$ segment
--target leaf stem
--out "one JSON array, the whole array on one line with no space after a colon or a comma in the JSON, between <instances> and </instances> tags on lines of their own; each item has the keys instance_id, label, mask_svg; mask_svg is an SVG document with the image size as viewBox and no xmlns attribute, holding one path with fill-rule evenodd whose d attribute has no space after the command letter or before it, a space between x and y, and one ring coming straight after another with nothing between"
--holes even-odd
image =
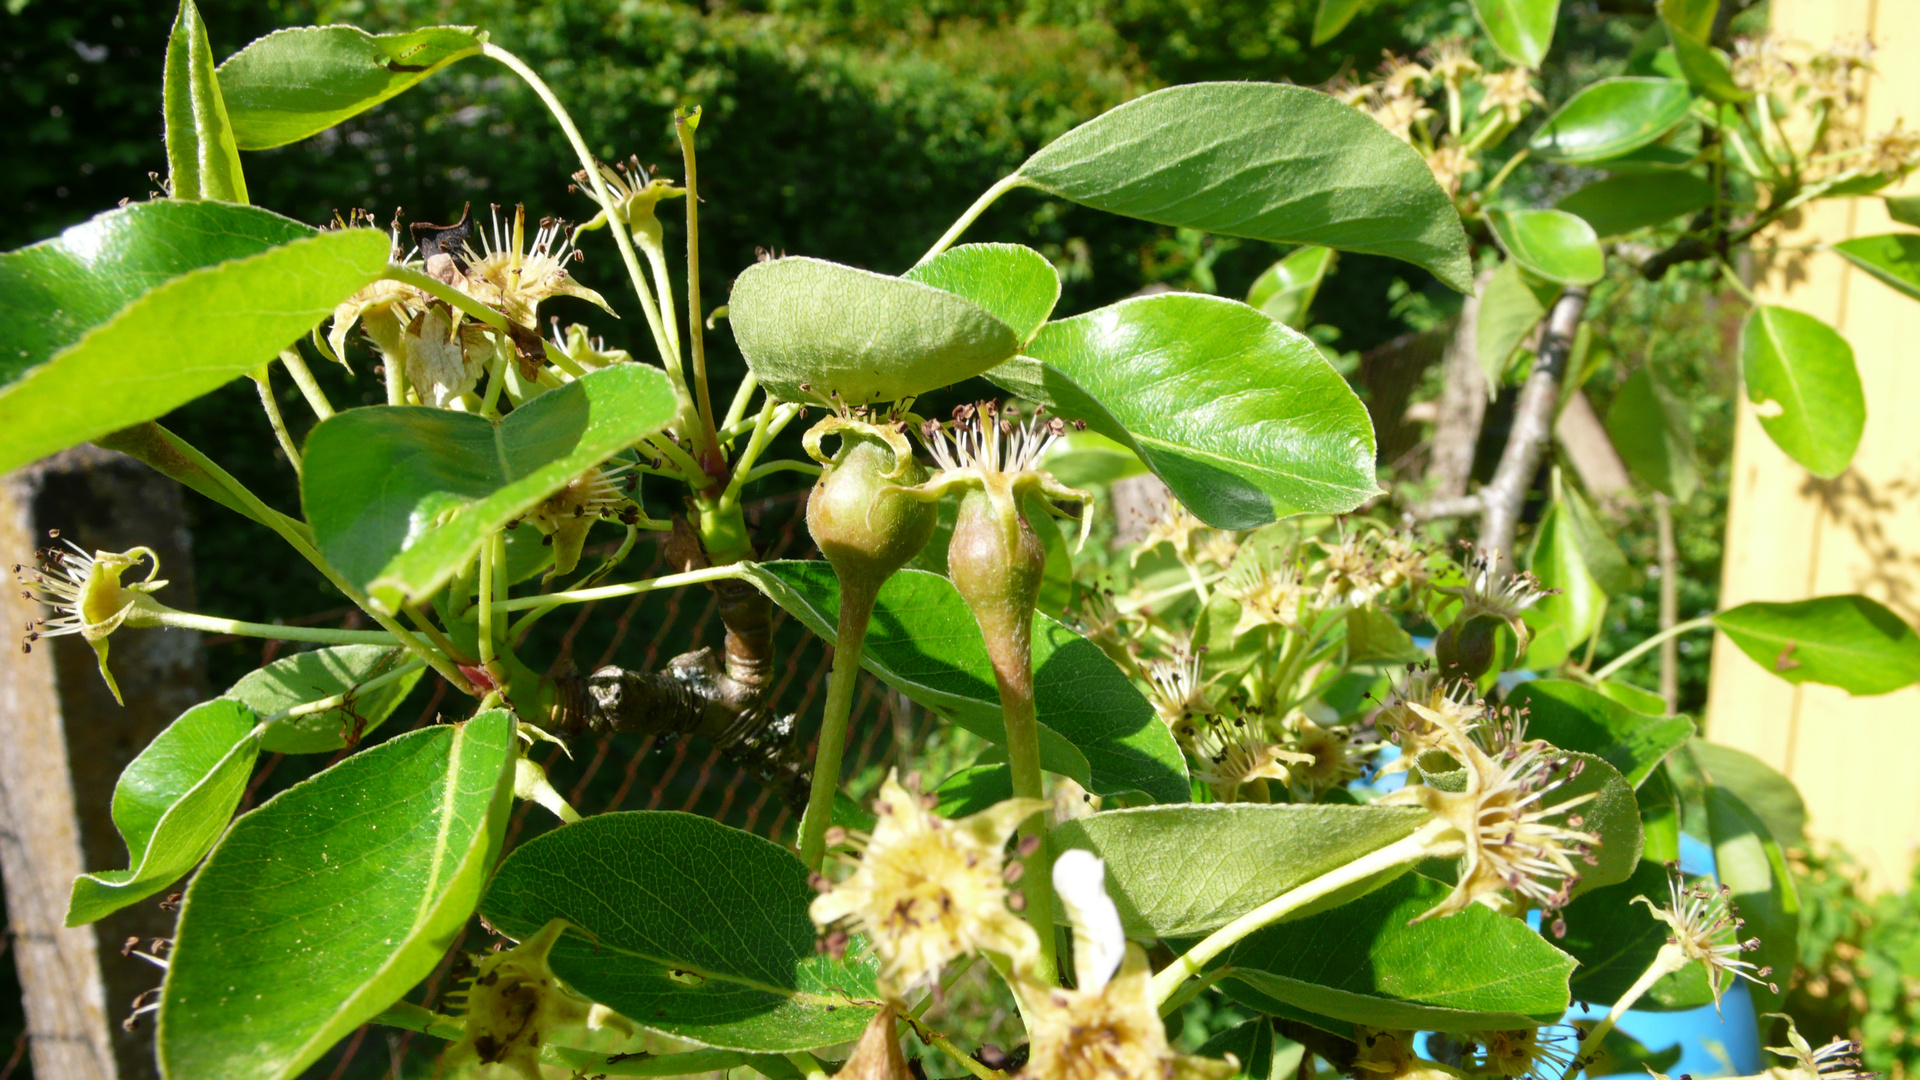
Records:
<instances>
[{"instance_id":1,"label":"leaf stem","mask_svg":"<svg viewBox=\"0 0 1920 1080\"><path fill-rule=\"evenodd\" d=\"M755 375L750 370L739 383L727 413L720 426L723 432L733 429L740 424L751 401L751 397L759 385Z\"/></svg>"},{"instance_id":2,"label":"leaf stem","mask_svg":"<svg viewBox=\"0 0 1920 1080\"><path fill-rule=\"evenodd\" d=\"M271 364L264 364L252 376L257 388L262 405L276 438L298 477L303 475L303 461L299 450L289 433L271 386Z\"/></svg>"},{"instance_id":3,"label":"leaf stem","mask_svg":"<svg viewBox=\"0 0 1920 1080\"><path fill-rule=\"evenodd\" d=\"M1523 148L1507 160L1491 180L1482 188L1481 193L1483 201L1492 197L1518 166L1530 156L1530 149Z\"/></svg>"},{"instance_id":4,"label":"leaf stem","mask_svg":"<svg viewBox=\"0 0 1920 1080\"><path fill-rule=\"evenodd\" d=\"M783 471L797 472L816 477L822 473L822 466L793 459L783 459L754 467L742 475L739 483L743 486L770 475Z\"/></svg>"},{"instance_id":5,"label":"leaf stem","mask_svg":"<svg viewBox=\"0 0 1920 1080\"><path fill-rule=\"evenodd\" d=\"M735 564L711 567L629 583L514 598L494 602L493 611L502 613L570 603L579 603L624 597L658 590L719 580L743 577L741 565Z\"/></svg>"},{"instance_id":6,"label":"leaf stem","mask_svg":"<svg viewBox=\"0 0 1920 1080\"><path fill-rule=\"evenodd\" d=\"M819 870L826 850L825 835L831 823L834 796L839 787L841 766L854 691L858 683L864 641L878 589L865 582L851 582L842 577L839 613L829 685L813 765L810 793L799 829L799 855L810 870Z\"/></svg>"},{"instance_id":7,"label":"leaf stem","mask_svg":"<svg viewBox=\"0 0 1920 1080\"><path fill-rule=\"evenodd\" d=\"M1724 257L1716 258L1721 275L1729 286L1744 300L1751 306L1758 307L1762 304L1753 292L1740 278L1739 274Z\"/></svg>"},{"instance_id":8,"label":"leaf stem","mask_svg":"<svg viewBox=\"0 0 1920 1080\"><path fill-rule=\"evenodd\" d=\"M1455 827L1444 821L1434 819L1413 833L1282 894L1213 932L1152 978L1152 998L1157 1004L1166 1002L1187 978L1203 973L1208 962L1248 935L1274 923L1293 912L1340 889L1386 870L1440 853L1443 836Z\"/></svg>"},{"instance_id":9,"label":"leaf stem","mask_svg":"<svg viewBox=\"0 0 1920 1080\"><path fill-rule=\"evenodd\" d=\"M345 692L301 704L263 718L261 723L270 723L334 709L345 703L348 699L385 686L424 669L425 662L416 658L375 677L355 685Z\"/></svg>"},{"instance_id":10,"label":"leaf stem","mask_svg":"<svg viewBox=\"0 0 1920 1080\"><path fill-rule=\"evenodd\" d=\"M491 677L495 671L494 639L493 635L494 556L493 536L483 538L479 547L477 581L478 633L477 639L480 665Z\"/></svg>"},{"instance_id":11,"label":"leaf stem","mask_svg":"<svg viewBox=\"0 0 1920 1080\"><path fill-rule=\"evenodd\" d=\"M700 282L697 164L694 138L702 112L697 105L690 114L683 117L676 110L675 125L683 156L687 230L686 285L688 304L688 330L693 372L693 386L700 417L708 432L709 445L718 446L713 434L714 420L708 383L704 345L704 324L701 299Z\"/></svg>"},{"instance_id":12,"label":"leaf stem","mask_svg":"<svg viewBox=\"0 0 1920 1080\"><path fill-rule=\"evenodd\" d=\"M163 612L146 612L143 616L162 626L198 630L209 633L327 644L370 644L392 646L399 644L394 635L383 631L360 631L318 627L306 627L277 624L263 624L170 610Z\"/></svg>"},{"instance_id":13,"label":"leaf stem","mask_svg":"<svg viewBox=\"0 0 1920 1080\"><path fill-rule=\"evenodd\" d=\"M1689 961L1677 944L1663 944L1652 962L1639 978L1616 1002L1606 1017L1581 1039L1582 1047L1588 1049L1597 1048L1625 1013L1661 979L1684 968ZM1587 1053L1576 1054L1563 1074L1562 1080L1572 1080L1591 1059Z\"/></svg>"},{"instance_id":14,"label":"leaf stem","mask_svg":"<svg viewBox=\"0 0 1920 1080\"><path fill-rule=\"evenodd\" d=\"M1003 178L988 189L960 216L915 265L924 264L951 246L959 237L993 202L1010 190L1030 184L1026 178L1016 172Z\"/></svg>"},{"instance_id":15,"label":"leaf stem","mask_svg":"<svg viewBox=\"0 0 1920 1080\"><path fill-rule=\"evenodd\" d=\"M306 399L318 419L323 421L334 415L335 411L323 390L318 384L305 362L296 349L288 348L280 352L279 357Z\"/></svg>"},{"instance_id":16,"label":"leaf stem","mask_svg":"<svg viewBox=\"0 0 1920 1080\"><path fill-rule=\"evenodd\" d=\"M1620 655L1592 675L1592 679L1597 682L1604 681L1615 673L1641 656L1670 639L1691 631L1711 627L1713 620L1712 614L1676 624L1651 636Z\"/></svg>"},{"instance_id":17,"label":"leaf stem","mask_svg":"<svg viewBox=\"0 0 1920 1080\"><path fill-rule=\"evenodd\" d=\"M788 1061L808 1080L826 1080L827 1075L821 1062L808 1051L799 1051L781 1055Z\"/></svg>"}]
</instances>

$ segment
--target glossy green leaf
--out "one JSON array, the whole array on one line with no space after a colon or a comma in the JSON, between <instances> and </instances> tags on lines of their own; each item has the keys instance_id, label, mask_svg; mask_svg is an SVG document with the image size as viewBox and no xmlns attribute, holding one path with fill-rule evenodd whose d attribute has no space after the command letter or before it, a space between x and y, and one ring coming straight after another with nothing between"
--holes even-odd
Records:
<instances>
[{"instance_id":1,"label":"glossy green leaf","mask_svg":"<svg viewBox=\"0 0 1920 1080\"><path fill-rule=\"evenodd\" d=\"M1745 923L1740 936L1759 938L1760 948L1742 957L1760 967L1773 969L1768 981L1782 985L1790 981L1798 955L1799 905L1796 887L1780 846L1761 821L1730 789L1709 785L1705 794L1709 834L1715 857L1715 877L1732 892L1731 903ZM1763 986L1748 985L1757 1016L1780 1010L1783 995Z\"/></svg>"},{"instance_id":2,"label":"glossy green leaf","mask_svg":"<svg viewBox=\"0 0 1920 1080\"><path fill-rule=\"evenodd\" d=\"M1306 246L1297 249L1272 265L1257 278L1249 289L1246 302L1274 320L1299 330L1305 330L1310 307L1321 284L1334 262L1335 254L1331 248Z\"/></svg>"},{"instance_id":3,"label":"glossy green leaf","mask_svg":"<svg viewBox=\"0 0 1920 1080\"><path fill-rule=\"evenodd\" d=\"M248 782L259 750L255 714L238 702L217 698L184 712L125 768L115 787L111 807L113 821L130 854L129 869L82 874L74 881L65 925L79 927L159 892L189 872L211 848L225 830Z\"/></svg>"},{"instance_id":4,"label":"glossy green leaf","mask_svg":"<svg viewBox=\"0 0 1920 1080\"><path fill-rule=\"evenodd\" d=\"M1338 513L1350 510L1376 493L1373 430L1364 406L1311 340L1242 304L1210 296L1167 293L1127 301L1045 326L1020 358L988 373L994 382L1133 449L1193 513L1218 528L1246 529L1302 512Z\"/></svg>"},{"instance_id":5,"label":"glossy green leaf","mask_svg":"<svg viewBox=\"0 0 1920 1080\"><path fill-rule=\"evenodd\" d=\"M1709 783L1732 792L1762 821L1771 835L1784 846L1805 845L1807 812L1803 798L1791 780L1761 760L1743 751L1697 739L1688 747L1693 761L1705 775Z\"/></svg>"},{"instance_id":6,"label":"glossy green leaf","mask_svg":"<svg viewBox=\"0 0 1920 1080\"><path fill-rule=\"evenodd\" d=\"M1502 261L1490 278L1482 295L1476 321L1476 352L1484 374L1490 399L1498 395L1515 351L1532 333L1562 291L1561 284L1541 280L1527 273L1516 260Z\"/></svg>"},{"instance_id":7,"label":"glossy green leaf","mask_svg":"<svg viewBox=\"0 0 1920 1080\"><path fill-rule=\"evenodd\" d=\"M1550 117L1535 134L1529 144L1535 154L1547 159L1577 164L1591 164L1618 157L1654 143L1686 117L1692 97L1686 84L1674 80L1634 77L1605 78L1582 89Z\"/></svg>"},{"instance_id":8,"label":"glossy green leaf","mask_svg":"<svg viewBox=\"0 0 1920 1080\"><path fill-rule=\"evenodd\" d=\"M1563 506L1554 504L1537 524L1529 558L1529 569L1548 590L1559 590L1548 595L1530 610L1542 625L1555 625L1564 632L1566 645L1571 649L1585 642L1597 630L1604 615L1607 596L1587 568L1573 527L1569 524Z\"/></svg>"},{"instance_id":9,"label":"glossy green leaf","mask_svg":"<svg viewBox=\"0 0 1920 1080\"><path fill-rule=\"evenodd\" d=\"M1016 175L1025 183L1076 203L1165 225L1279 243L1313 244L1398 258L1426 268L1456 291L1469 291L1472 277L1464 232L1450 200L1415 151L1368 117L1323 93L1290 85L1230 82L1174 86L1139 97L1069 131L1029 158Z\"/></svg>"},{"instance_id":10,"label":"glossy green leaf","mask_svg":"<svg viewBox=\"0 0 1920 1080\"><path fill-rule=\"evenodd\" d=\"M1852 239L1833 245L1833 249L1862 270L1908 297L1920 300L1920 234L1906 233L1889 233Z\"/></svg>"},{"instance_id":11,"label":"glossy green leaf","mask_svg":"<svg viewBox=\"0 0 1920 1080\"><path fill-rule=\"evenodd\" d=\"M206 1077L295 1077L339 1040L395 1002L436 967L469 917L500 848L512 787L515 728L511 714L495 709L463 724L435 726L409 733L352 756L287 790L237 821L187 889L163 991L156 1044L162 1075L177 1080Z\"/></svg>"},{"instance_id":12,"label":"glossy green leaf","mask_svg":"<svg viewBox=\"0 0 1920 1080\"><path fill-rule=\"evenodd\" d=\"M986 809L997 803L1013 797L1011 770L1009 764L1001 763L977 764L960 770L943 781L935 791L938 813L949 818L965 817Z\"/></svg>"},{"instance_id":13,"label":"glossy green leaf","mask_svg":"<svg viewBox=\"0 0 1920 1080\"><path fill-rule=\"evenodd\" d=\"M1714 625L1756 662L1791 683L1812 682L1841 687L1854 695L1882 695L1920 681L1920 636L1895 613L1865 595L1846 594L1792 602L1752 602L1715 614Z\"/></svg>"},{"instance_id":14,"label":"glossy green leaf","mask_svg":"<svg viewBox=\"0 0 1920 1080\"><path fill-rule=\"evenodd\" d=\"M1699 469L1686 406L1656 380L1649 366L1642 365L1619 389L1605 419L1606 429L1613 446L1636 477L1656 491L1682 503L1689 499L1699 484Z\"/></svg>"},{"instance_id":15,"label":"glossy green leaf","mask_svg":"<svg viewBox=\"0 0 1920 1080\"><path fill-rule=\"evenodd\" d=\"M808 870L791 852L753 835L689 813L645 811L606 813L545 834L517 848L500 867L480 907L486 920L512 938L523 939L557 918L571 924L550 955L553 971L575 989L646 1027L699 1045L778 1054L857 1039L878 1004L871 961L835 961L818 953L808 906L817 893L808 885Z\"/></svg>"},{"instance_id":16,"label":"glossy green leaf","mask_svg":"<svg viewBox=\"0 0 1920 1080\"><path fill-rule=\"evenodd\" d=\"M854 406L915 396L978 375L1015 354L1021 338L1010 326L973 301L921 282L882 275L818 259L795 257L760 262L738 275L729 299L729 324L751 370L769 393L790 401L825 402L837 394L837 400Z\"/></svg>"},{"instance_id":17,"label":"glossy green leaf","mask_svg":"<svg viewBox=\"0 0 1920 1080\"><path fill-rule=\"evenodd\" d=\"M1693 723L1683 716L1665 717L1636 712L1587 685L1565 680L1534 680L1515 687L1507 696L1507 704L1527 712L1529 737L1545 739L1557 747L1596 755L1615 767L1635 787L1641 786L1666 755L1693 737Z\"/></svg>"},{"instance_id":18,"label":"glossy green leaf","mask_svg":"<svg viewBox=\"0 0 1920 1080\"><path fill-rule=\"evenodd\" d=\"M1446 898L1451 887L1418 874L1407 874L1378 890L1332 910L1259 930L1237 944L1222 957L1234 970L1222 987L1230 997L1260 1012L1285 1015L1293 1008L1369 1027L1443 1031L1479 1031L1529 1026L1558 1020L1569 1004L1567 985L1574 962L1519 921L1474 904L1456 915L1411 922Z\"/></svg>"},{"instance_id":19,"label":"glossy green leaf","mask_svg":"<svg viewBox=\"0 0 1920 1080\"><path fill-rule=\"evenodd\" d=\"M1664 716L1667 712L1666 702L1659 694L1626 682L1615 676L1597 685L1593 688L1615 701L1637 712L1655 716Z\"/></svg>"},{"instance_id":20,"label":"glossy green leaf","mask_svg":"<svg viewBox=\"0 0 1920 1080\"><path fill-rule=\"evenodd\" d=\"M1680 853L1680 802L1665 768L1656 768L1636 792L1636 799L1639 804L1643 837L1642 861L1662 864L1679 861Z\"/></svg>"},{"instance_id":21,"label":"glossy green leaf","mask_svg":"<svg viewBox=\"0 0 1920 1080\"><path fill-rule=\"evenodd\" d=\"M1411 834L1431 816L1418 807L1311 804L1214 804L1117 809L1067 821L1051 830L1053 851L1082 847L1106 860L1107 887L1130 938L1198 937L1319 876Z\"/></svg>"},{"instance_id":22,"label":"glossy green leaf","mask_svg":"<svg viewBox=\"0 0 1920 1080\"><path fill-rule=\"evenodd\" d=\"M10 469L88 439L155 418L255 368L329 316L337 303L385 270L390 238L373 229L320 232L265 210L223 203L158 200L107 212L41 243L0 255L0 470Z\"/></svg>"},{"instance_id":23,"label":"glossy green leaf","mask_svg":"<svg viewBox=\"0 0 1920 1080\"><path fill-rule=\"evenodd\" d=\"M1609 176L1591 183L1561 198L1555 205L1556 209L1573 214L1588 222L1599 237L1609 238L1664 224L1684 215L1692 215L1712 203L1713 187L1703 178L1687 171L1670 170L1656 173L1632 172Z\"/></svg>"},{"instance_id":24,"label":"glossy green leaf","mask_svg":"<svg viewBox=\"0 0 1920 1080\"><path fill-rule=\"evenodd\" d=\"M1550 47L1556 24L1559 4L1557 0L1472 0L1474 12L1495 48L1509 61L1530 69L1538 69Z\"/></svg>"},{"instance_id":25,"label":"glossy green leaf","mask_svg":"<svg viewBox=\"0 0 1920 1080\"><path fill-rule=\"evenodd\" d=\"M1619 999L1645 972L1670 933L1666 924L1655 919L1647 905L1633 902L1639 896L1665 906L1669 901L1668 871L1659 862L1644 860L1628 881L1593 891L1575 899L1560 912L1566 933L1554 943L1580 963L1569 983L1574 1000L1606 1006ZM1657 981L1634 1008L1649 1011L1673 1011L1700 1007L1712 1001L1704 967L1690 963L1684 970Z\"/></svg>"},{"instance_id":26,"label":"glossy green leaf","mask_svg":"<svg viewBox=\"0 0 1920 1080\"><path fill-rule=\"evenodd\" d=\"M1102 796L1140 790L1163 802L1185 802L1189 793L1185 759L1171 735L1127 677L1099 648L1046 615L1036 615L1032 652L1043 765L1050 771L1072 777ZM998 745L1005 742L997 686L977 624L959 594L945 578L923 571L903 570L882 586L863 651L863 667L908 697ZM822 638L831 643L838 613L838 584L832 571L823 561L777 561L749 567L750 580Z\"/></svg>"},{"instance_id":27,"label":"glossy green leaf","mask_svg":"<svg viewBox=\"0 0 1920 1080\"><path fill-rule=\"evenodd\" d=\"M1276 1074L1274 1025L1270 1017L1260 1016L1215 1035L1196 1049L1196 1056L1223 1059L1230 1055L1240 1063L1241 1070L1234 1080L1267 1080Z\"/></svg>"},{"instance_id":28,"label":"glossy green leaf","mask_svg":"<svg viewBox=\"0 0 1920 1080\"><path fill-rule=\"evenodd\" d=\"M1029 341L1050 316L1059 297L1061 285L1057 269L1039 252L1021 245L993 243L964 245L949 249L907 272L903 277L952 293L972 302L1012 329L1019 343Z\"/></svg>"},{"instance_id":29,"label":"glossy green leaf","mask_svg":"<svg viewBox=\"0 0 1920 1080\"><path fill-rule=\"evenodd\" d=\"M168 187L174 198L185 200L210 199L238 203L249 201L220 80L216 76L205 25L192 0L181 0L165 57L163 85L163 110L169 174Z\"/></svg>"},{"instance_id":30,"label":"glossy green leaf","mask_svg":"<svg viewBox=\"0 0 1920 1080\"><path fill-rule=\"evenodd\" d=\"M1337 36L1351 21L1362 5L1362 0L1319 0L1315 14L1310 43L1317 47Z\"/></svg>"},{"instance_id":31,"label":"glossy green leaf","mask_svg":"<svg viewBox=\"0 0 1920 1080\"><path fill-rule=\"evenodd\" d=\"M1883 200L1889 218L1895 222L1920 228L1920 195L1885 196Z\"/></svg>"},{"instance_id":32,"label":"glossy green leaf","mask_svg":"<svg viewBox=\"0 0 1920 1080\"><path fill-rule=\"evenodd\" d=\"M350 25L282 29L255 41L222 63L218 73L239 147L250 150L268 149L310 137L398 94L455 61L478 53L487 36L471 27L441 26L401 33L373 35Z\"/></svg>"},{"instance_id":33,"label":"glossy green leaf","mask_svg":"<svg viewBox=\"0 0 1920 1080\"><path fill-rule=\"evenodd\" d=\"M1486 216L1495 236L1510 258L1538 278L1565 285L1587 285L1598 281L1605 273L1604 261L1594 229L1582 219L1561 210L1489 210Z\"/></svg>"},{"instance_id":34,"label":"glossy green leaf","mask_svg":"<svg viewBox=\"0 0 1920 1080\"><path fill-rule=\"evenodd\" d=\"M1576 827L1600 837L1601 843L1591 854L1593 865L1579 865L1579 876L1569 890L1574 898L1594 890L1628 880L1640 862L1645 842L1638 803L1632 784L1606 760L1594 754L1569 750L1566 755L1579 762L1579 771L1541 801L1549 808L1591 793L1595 797L1571 810L1566 820L1571 824L1576 816L1579 820Z\"/></svg>"},{"instance_id":35,"label":"glossy green leaf","mask_svg":"<svg viewBox=\"0 0 1920 1080\"><path fill-rule=\"evenodd\" d=\"M344 645L296 653L247 674L223 696L245 704L263 719L306 704L349 693L352 699L332 708L281 719L267 725L262 733L261 750L271 753L323 753L340 749L359 739L385 721L407 696L422 675L416 670L364 693L353 693L356 687L408 663L404 649L372 645Z\"/></svg>"},{"instance_id":36,"label":"glossy green leaf","mask_svg":"<svg viewBox=\"0 0 1920 1080\"><path fill-rule=\"evenodd\" d=\"M496 423L472 414L414 406L361 408L342 412L317 426L307 439L302 486L303 504L319 549L333 567L392 611L406 599L426 599L476 555L484 538L536 507L544 498L616 452L666 425L675 414L675 399L668 379L660 370L634 363L603 369L531 400Z\"/></svg>"},{"instance_id":37,"label":"glossy green leaf","mask_svg":"<svg viewBox=\"0 0 1920 1080\"><path fill-rule=\"evenodd\" d=\"M1810 315L1769 304L1752 308L1742 329L1742 365L1748 396L1755 405L1761 426L1781 450L1817 476L1830 479L1847 470L1864 430L1866 405L1851 346L1835 330Z\"/></svg>"}]
</instances>

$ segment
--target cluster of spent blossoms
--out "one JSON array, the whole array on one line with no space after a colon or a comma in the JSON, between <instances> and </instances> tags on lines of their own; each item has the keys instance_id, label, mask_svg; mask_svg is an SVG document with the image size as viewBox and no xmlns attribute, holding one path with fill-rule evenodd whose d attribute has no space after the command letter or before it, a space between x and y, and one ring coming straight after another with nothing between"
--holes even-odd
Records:
<instances>
[{"instance_id":1,"label":"cluster of spent blossoms","mask_svg":"<svg viewBox=\"0 0 1920 1080\"><path fill-rule=\"evenodd\" d=\"M1363 111L1422 154L1439 183L1450 195L1458 196L1466 179L1479 168L1477 154L1500 143L1544 99L1534 84L1534 73L1520 66L1490 72L1474 59L1464 38L1448 38L1427 49L1419 60L1386 54L1377 80L1361 84L1335 83L1327 89L1342 101ZM1434 107L1435 97L1441 99L1440 109Z\"/></svg>"},{"instance_id":2,"label":"cluster of spent blossoms","mask_svg":"<svg viewBox=\"0 0 1920 1080\"><path fill-rule=\"evenodd\" d=\"M1866 82L1874 73L1872 43L1863 37L1840 38L1821 51L1769 34L1736 40L1730 65L1734 85L1756 98L1747 108L1755 120L1744 132L1734 132L1728 144L1750 173L1773 184L1806 184L1858 176L1875 177L1891 183L1920 165L1920 132L1909 132L1900 117L1885 129L1870 133L1864 126Z\"/></svg>"}]
</instances>

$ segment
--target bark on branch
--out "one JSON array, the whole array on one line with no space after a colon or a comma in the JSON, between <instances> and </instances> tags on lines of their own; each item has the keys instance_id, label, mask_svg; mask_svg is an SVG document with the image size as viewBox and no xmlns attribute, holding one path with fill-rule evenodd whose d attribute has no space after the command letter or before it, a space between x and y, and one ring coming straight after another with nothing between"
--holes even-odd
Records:
<instances>
[{"instance_id":1,"label":"bark on branch","mask_svg":"<svg viewBox=\"0 0 1920 1080\"><path fill-rule=\"evenodd\" d=\"M1551 309L1538 355L1518 398L1508 440L1492 480L1478 493L1483 504L1479 546L1493 557L1496 576L1513 572L1513 543L1527 492L1531 489L1544 451L1552 437L1554 422L1568 358L1587 303L1588 291L1581 287L1569 287Z\"/></svg>"}]
</instances>

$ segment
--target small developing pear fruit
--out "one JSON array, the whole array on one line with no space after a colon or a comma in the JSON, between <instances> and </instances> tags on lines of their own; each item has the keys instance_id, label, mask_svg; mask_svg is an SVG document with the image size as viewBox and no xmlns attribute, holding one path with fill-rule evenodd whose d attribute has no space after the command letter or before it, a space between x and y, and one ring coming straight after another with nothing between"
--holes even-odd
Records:
<instances>
[{"instance_id":1,"label":"small developing pear fruit","mask_svg":"<svg viewBox=\"0 0 1920 1080\"><path fill-rule=\"evenodd\" d=\"M843 590L864 587L874 591L925 547L937 526L938 508L901 490L925 482L926 469L913 459L903 436L891 442L880 429L845 422L837 427L842 447L827 464L808 501L807 518L810 533L841 581Z\"/></svg>"}]
</instances>

